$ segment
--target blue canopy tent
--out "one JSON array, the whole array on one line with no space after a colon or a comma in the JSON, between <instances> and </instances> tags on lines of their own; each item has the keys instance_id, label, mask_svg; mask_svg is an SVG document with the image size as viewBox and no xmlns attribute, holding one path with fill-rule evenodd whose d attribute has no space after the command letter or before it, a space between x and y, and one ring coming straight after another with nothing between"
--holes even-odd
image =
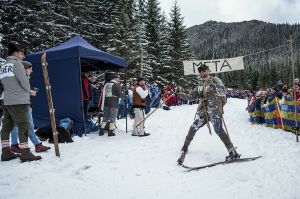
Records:
<instances>
[{"instance_id":1,"label":"blue canopy tent","mask_svg":"<svg viewBox=\"0 0 300 199\"><path fill-rule=\"evenodd\" d=\"M26 60L32 63L34 72L31 77L31 86L39 88L39 91L36 97L33 97L32 108L34 123L37 128L45 126L50 124L50 118L47 99L41 65L41 56L45 51L47 54L47 58L49 79L51 86L52 95L55 111L56 121L65 118L69 118L73 120L75 134L81 136L84 130L84 118L83 114L81 76L81 71L119 69L126 68L127 64L125 59L120 57L114 56L104 52L94 47L79 36L75 36L75 37L55 47L46 50L31 54L26 56ZM83 64L85 68L82 67Z\"/></svg>"}]
</instances>

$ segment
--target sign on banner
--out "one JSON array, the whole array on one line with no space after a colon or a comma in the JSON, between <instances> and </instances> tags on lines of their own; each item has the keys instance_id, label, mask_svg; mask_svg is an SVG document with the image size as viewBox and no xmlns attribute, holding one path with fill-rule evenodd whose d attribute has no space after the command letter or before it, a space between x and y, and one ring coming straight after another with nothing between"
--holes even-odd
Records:
<instances>
[{"instance_id":1,"label":"sign on banner","mask_svg":"<svg viewBox=\"0 0 300 199\"><path fill-rule=\"evenodd\" d=\"M224 59L207 60L203 60L197 61L199 60L191 61L183 61L184 69L184 75L190 75L195 74L195 75L199 74L198 70L197 69L204 64L208 66L211 71L211 73L220 73L233 71L238 70L243 70L244 68L243 56L239 56L241 57L228 58Z\"/></svg>"}]
</instances>

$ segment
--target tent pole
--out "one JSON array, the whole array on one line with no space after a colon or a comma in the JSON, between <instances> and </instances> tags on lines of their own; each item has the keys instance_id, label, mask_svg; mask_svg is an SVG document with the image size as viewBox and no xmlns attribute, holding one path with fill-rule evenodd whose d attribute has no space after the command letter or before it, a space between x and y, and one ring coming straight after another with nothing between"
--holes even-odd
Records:
<instances>
[{"instance_id":1,"label":"tent pole","mask_svg":"<svg viewBox=\"0 0 300 199\"><path fill-rule=\"evenodd\" d=\"M125 113L126 117L125 115L126 123L126 133L128 133L128 129L127 116L128 113L127 112L128 109L127 104L128 106L127 101L129 99L125 99ZM127 69L125 69L125 94L128 95L127 80Z\"/></svg>"},{"instance_id":2,"label":"tent pole","mask_svg":"<svg viewBox=\"0 0 300 199\"><path fill-rule=\"evenodd\" d=\"M83 94L82 91L83 93L82 88L83 88L82 85L83 87L82 82L82 72L81 68L82 70L81 64L81 60L79 56L80 73L80 78L79 76L80 80L81 96L81 105L82 115L84 127L83 126L84 131L84 135L87 136L86 129L86 123L84 115L84 111L83 98L82 99Z\"/></svg>"}]
</instances>

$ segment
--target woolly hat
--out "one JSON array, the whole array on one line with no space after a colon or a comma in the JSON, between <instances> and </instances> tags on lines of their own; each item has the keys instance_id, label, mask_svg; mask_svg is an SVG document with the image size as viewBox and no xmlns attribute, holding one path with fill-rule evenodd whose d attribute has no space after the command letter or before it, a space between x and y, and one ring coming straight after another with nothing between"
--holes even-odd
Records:
<instances>
[{"instance_id":1,"label":"woolly hat","mask_svg":"<svg viewBox=\"0 0 300 199\"><path fill-rule=\"evenodd\" d=\"M206 70L210 68L208 66L204 64L205 65L200 65L202 66L198 67L198 72L201 73L201 72Z\"/></svg>"},{"instance_id":2,"label":"woolly hat","mask_svg":"<svg viewBox=\"0 0 300 199\"><path fill-rule=\"evenodd\" d=\"M20 44L18 42L12 41L8 43L8 54L9 56L13 54L15 52L21 51L24 52L24 49L20 47Z\"/></svg>"},{"instance_id":3,"label":"woolly hat","mask_svg":"<svg viewBox=\"0 0 300 199\"><path fill-rule=\"evenodd\" d=\"M32 68L32 64L30 62L26 61L22 61L22 63L24 66L24 68L25 70L29 68Z\"/></svg>"}]
</instances>

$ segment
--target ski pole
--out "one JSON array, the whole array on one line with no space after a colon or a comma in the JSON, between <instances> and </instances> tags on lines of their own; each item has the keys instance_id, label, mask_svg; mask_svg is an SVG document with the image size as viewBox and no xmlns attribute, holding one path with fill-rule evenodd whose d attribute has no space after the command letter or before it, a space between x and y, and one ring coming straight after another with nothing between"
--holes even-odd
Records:
<instances>
[{"instance_id":1,"label":"ski pole","mask_svg":"<svg viewBox=\"0 0 300 199\"><path fill-rule=\"evenodd\" d=\"M225 130L229 138L230 140L230 138L227 128L223 115L221 115L222 120L224 124Z\"/></svg>"},{"instance_id":2,"label":"ski pole","mask_svg":"<svg viewBox=\"0 0 300 199\"><path fill-rule=\"evenodd\" d=\"M166 100L160 103L158 107L154 109L151 113L147 115L148 116L144 118L141 122L136 125L136 128L141 124L148 118L151 116L149 115L152 115L157 109L158 111L158 108L171 98L171 97L175 95L176 92L173 93L173 94L169 96Z\"/></svg>"},{"instance_id":3,"label":"ski pole","mask_svg":"<svg viewBox=\"0 0 300 199\"><path fill-rule=\"evenodd\" d=\"M228 135L229 139L230 139L229 133L227 129L227 127L223 116L224 110L223 112L223 108L222 106L221 108L219 103L216 103L219 105L217 105L220 111L223 124L224 124L226 134ZM216 93L214 96L216 101L217 101L217 98Z\"/></svg>"},{"instance_id":4,"label":"ski pole","mask_svg":"<svg viewBox=\"0 0 300 199\"><path fill-rule=\"evenodd\" d=\"M203 101L203 108L207 123L207 126L209 130L210 135L212 135L210 126L209 122L208 113L206 108L206 104L204 103L204 99Z\"/></svg>"},{"instance_id":5,"label":"ski pole","mask_svg":"<svg viewBox=\"0 0 300 199\"><path fill-rule=\"evenodd\" d=\"M152 100L150 104L150 108L151 108L155 100L158 98L159 94L155 95L155 96L153 100Z\"/></svg>"}]
</instances>

